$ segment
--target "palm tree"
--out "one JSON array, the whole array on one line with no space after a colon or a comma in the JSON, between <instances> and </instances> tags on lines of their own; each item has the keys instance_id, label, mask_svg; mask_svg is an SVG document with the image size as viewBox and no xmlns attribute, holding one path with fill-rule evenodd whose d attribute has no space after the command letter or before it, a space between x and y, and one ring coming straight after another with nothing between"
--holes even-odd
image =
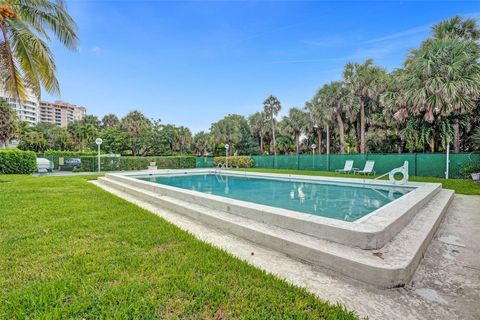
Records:
<instances>
[{"instance_id":1,"label":"palm tree","mask_svg":"<svg viewBox=\"0 0 480 320\"><path fill-rule=\"evenodd\" d=\"M339 150L341 154L345 153L345 113L353 108L353 97L351 93L347 88L344 82L335 81L328 84L326 84L319 92L317 96L317 104L322 107L319 109L320 116L325 126L328 128L336 121L339 138Z\"/></svg>"},{"instance_id":2,"label":"palm tree","mask_svg":"<svg viewBox=\"0 0 480 320\"><path fill-rule=\"evenodd\" d=\"M465 19L459 16L455 16L436 24L432 27L433 31L434 38L440 39L449 38L454 38L466 40L475 41L480 39L480 30L475 19Z\"/></svg>"},{"instance_id":3,"label":"palm tree","mask_svg":"<svg viewBox=\"0 0 480 320\"><path fill-rule=\"evenodd\" d=\"M102 128L105 128L117 126L120 122L120 121L116 115L111 113L106 115L102 118L101 123Z\"/></svg>"},{"instance_id":4,"label":"palm tree","mask_svg":"<svg viewBox=\"0 0 480 320\"><path fill-rule=\"evenodd\" d=\"M295 142L296 146L296 154L299 155L300 141L300 136L305 130L307 126L308 120L308 116L306 112L297 108L291 108L289 111L288 116L285 116L282 121L284 124L283 128L286 133L292 136Z\"/></svg>"},{"instance_id":5,"label":"palm tree","mask_svg":"<svg viewBox=\"0 0 480 320\"><path fill-rule=\"evenodd\" d=\"M146 136L149 132L151 128L152 124L150 120L142 113L139 111L135 110L130 112L122 119L121 124L122 129L128 134L130 142L129 143L131 151L133 156L137 156L141 153L141 149L144 148L145 149Z\"/></svg>"},{"instance_id":6,"label":"palm tree","mask_svg":"<svg viewBox=\"0 0 480 320\"><path fill-rule=\"evenodd\" d=\"M245 121L244 117L240 115L230 114L225 117L221 120L212 124L210 131L213 138L216 143L226 143L230 144L229 153L233 155L233 150L236 144L240 142L242 138L242 134L241 125L242 121Z\"/></svg>"},{"instance_id":7,"label":"palm tree","mask_svg":"<svg viewBox=\"0 0 480 320\"><path fill-rule=\"evenodd\" d=\"M187 127L181 126L179 127L178 128L178 137L177 141L178 147L181 155L187 148L186 152L190 149L192 141L192 136L191 131Z\"/></svg>"},{"instance_id":8,"label":"palm tree","mask_svg":"<svg viewBox=\"0 0 480 320\"><path fill-rule=\"evenodd\" d=\"M58 94L60 90L58 81L55 74L56 67L53 55L45 42L50 40L51 33L62 44L70 49L76 49L78 40L76 33L76 25L73 19L67 12L63 1L33 0L1 0L0 5L0 74L4 91L20 101L26 98L27 90L31 90L36 96L40 96L42 86L50 94Z\"/></svg>"},{"instance_id":9,"label":"palm tree","mask_svg":"<svg viewBox=\"0 0 480 320\"><path fill-rule=\"evenodd\" d=\"M420 49L412 50L405 63L405 80L406 89L403 96L409 115L422 116L425 122L432 124L436 123L438 118L456 118L462 115L471 113L476 107L476 102L480 94L480 65L478 61L480 57L480 48L475 42L449 38L431 39L424 42ZM435 141L433 138L430 143L431 152L435 151ZM455 135L457 142L459 135L457 127ZM441 141L446 141L444 136Z\"/></svg>"},{"instance_id":10,"label":"palm tree","mask_svg":"<svg viewBox=\"0 0 480 320\"><path fill-rule=\"evenodd\" d=\"M0 145L5 149L9 142L17 133L19 129L19 125L16 112L9 104L8 105L4 99L0 99Z\"/></svg>"},{"instance_id":11,"label":"palm tree","mask_svg":"<svg viewBox=\"0 0 480 320\"><path fill-rule=\"evenodd\" d=\"M249 127L253 136L258 138L259 140L259 145L261 153L263 154L264 144L264 139L267 132L266 121L267 123L266 117L264 112L256 112L248 117L248 121Z\"/></svg>"},{"instance_id":12,"label":"palm tree","mask_svg":"<svg viewBox=\"0 0 480 320\"><path fill-rule=\"evenodd\" d=\"M206 156L208 152L208 148L210 141L210 134L206 132L202 131L196 133L193 138L193 143L196 155L202 155Z\"/></svg>"},{"instance_id":13,"label":"palm tree","mask_svg":"<svg viewBox=\"0 0 480 320\"><path fill-rule=\"evenodd\" d=\"M455 16L450 19L445 20L433 26L434 38L439 39L453 39L466 41L470 41L474 42L480 40L480 29L477 24L475 19L464 19L459 16ZM454 152L456 153L460 152L460 126L461 120L458 115L453 119L454 135Z\"/></svg>"},{"instance_id":14,"label":"palm tree","mask_svg":"<svg viewBox=\"0 0 480 320\"><path fill-rule=\"evenodd\" d=\"M365 141L367 109L370 105L376 102L384 89L384 79L386 75L386 71L384 69L374 65L372 59L367 59L363 64L355 63L349 63L345 66L343 74L344 76L346 85L354 96L355 96L359 105L360 137L360 153L365 153Z\"/></svg>"},{"instance_id":15,"label":"palm tree","mask_svg":"<svg viewBox=\"0 0 480 320\"><path fill-rule=\"evenodd\" d=\"M281 104L277 97L271 95L263 102L264 106L264 112L268 121L271 121L272 128L273 148L274 154L276 157L276 145L275 124L275 118L278 114L278 113L281 109Z\"/></svg>"},{"instance_id":16,"label":"palm tree","mask_svg":"<svg viewBox=\"0 0 480 320\"><path fill-rule=\"evenodd\" d=\"M318 100L318 92L313 99L309 102L305 102L305 108L308 112L310 132L317 134L318 146L318 154L322 154L322 136L323 122L322 115L319 109Z\"/></svg>"},{"instance_id":17,"label":"palm tree","mask_svg":"<svg viewBox=\"0 0 480 320\"><path fill-rule=\"evenodd\" d=\"M472 139L475 146L480 149L480 127L478 127L475 131L473 135L472 134Z\"/></svg>"},{"instance_id":18,"label":"palm tree","mask_svg":"<svg viewBox=\"0 0 480 320\"><path fill-rule=\"evenodd\" d=\"M92 124L88 123L84 123L77 127L76 134L80 140L81 150L83 152L85 151L85 147L88 141L90 141L94 138L96 131L96 129Z\"/></svg>"}]
</instances>

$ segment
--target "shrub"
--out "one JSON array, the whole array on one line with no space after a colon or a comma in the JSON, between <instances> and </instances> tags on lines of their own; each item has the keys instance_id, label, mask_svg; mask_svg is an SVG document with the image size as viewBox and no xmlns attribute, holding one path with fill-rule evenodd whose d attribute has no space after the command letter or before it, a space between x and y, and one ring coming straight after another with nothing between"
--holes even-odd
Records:
<instances>
[{"instance_id":1,"label":"shrub","mask_svg":"<svg viewBox=\"0 0 480 320\"><path fill-rule=\"evenodd\" d=\"M228 157L228 166L231 167L249 168L252 166L253 162L252 158L249 156L234 156L232 157ZM226 163L226 157L215 157L214 160L214 165L217 166L219 165L224 166Z\"/></svg>"},{"instance_id":2,"label":"shrub","mask_svg":"<svg viewBox=\"0 0 480 320\"><path fill-rule=\"evenodd\" d=\"M474 163L476 164L470 164L466 165L460 169L460 173L462 177L466 178L470 178L470 174L480 172L480 164Z\"/></svg>"},{"instance_id":3,"label":"shrub","mask_svg":"<svg viewBox=\"0 0 480 320\"><path fill-rule=\"evenodd\" d=\"M115 171L138 170L145 170L149 166L150 162L155 162L158 169L168 169L191 168L196 168L196 159L192 156L153 156L151 157L100 157L101 171ZM79 171L97 171L97 157L91 156L80 156L81 164Z\"/></svg>"},{"instance_id":4,"label":"shrub","mask_svg":"<svg viewBox=\"0 0 480 320\"><path fill-rule=\"evenodd\" d=\"M30 174L36 171L37 167L36 162L36 156L34 152L28 151L23 151L16 149L11 150L0 150L0 174Z\"/></svg>"}]
</instances>

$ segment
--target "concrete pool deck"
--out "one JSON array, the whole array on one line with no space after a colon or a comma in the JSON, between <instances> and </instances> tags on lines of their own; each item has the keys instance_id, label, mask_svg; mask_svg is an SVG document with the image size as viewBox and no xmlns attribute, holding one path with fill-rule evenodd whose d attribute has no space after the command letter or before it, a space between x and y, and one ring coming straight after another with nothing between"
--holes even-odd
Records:
<instances>
[{"instance_id":1,"label":"concrete pool deck","mask_svg":"<svg viewBox=\"0 0 480 320\"><path fill-rule=\"evenodd\" d=\"M480 196L455 196L436 235L430 244L421 263L412 279L404 288L382 289L344 277L336 273L289 257L277 251L265 248L221 230L212 227L144 201L139 200L133 196L96 182L95 184L116 195L150 211L196 236L200 239L225 250L255 266L277 275L293 284L304 287L322 299L343 304L348 308L355 311L361 316L367 316L373 319L479 319L478 299L480 295L480 216L479 212Z\"/></svg>"}]
</instances>

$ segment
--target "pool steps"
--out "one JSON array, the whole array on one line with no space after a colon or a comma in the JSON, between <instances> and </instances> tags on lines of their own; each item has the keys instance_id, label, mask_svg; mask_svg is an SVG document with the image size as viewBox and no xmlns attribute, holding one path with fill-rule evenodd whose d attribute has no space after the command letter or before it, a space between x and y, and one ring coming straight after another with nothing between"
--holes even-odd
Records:
<instances>
[{"instance_id":1,"label":"pool steps","mask_svg":"<svg viewBox=\"0 0 480 320\"><path fill-rule=\"evenodd\" d=\"M258 244L284 253L290 256L340 273L348 277L381 287L389 288L406 285L411 278L421 259L453 197L453 191L449 190L437 191L432 197L429 202L419 209L406 226L381 248L374 250L367 250L319 238L292 230L250 219L246 217L215 209L166 195L162 195L156 192L136 187L113 176L107 176L99 179L100 184L130 195L140 200L145 201L230 233Z\"/></svg>"}]
</instances>

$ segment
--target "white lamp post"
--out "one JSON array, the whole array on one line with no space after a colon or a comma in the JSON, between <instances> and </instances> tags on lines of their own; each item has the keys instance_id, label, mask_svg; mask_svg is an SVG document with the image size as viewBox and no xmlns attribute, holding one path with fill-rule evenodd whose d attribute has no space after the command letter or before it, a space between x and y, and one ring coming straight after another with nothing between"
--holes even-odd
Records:
<instances>
[{"instance_id":1,"label":"white lamp post","mask_svg":"<svg viewBox=\"0 0 480 320\"><path fill-rule=\"evenodd\" d=\"M102 171L101 170L100 161L100 145L102 144L103 140L101 138L97 138L95 141L96 145L97 143L98 149L98 162L97 160L98 166L98 172Z\"/></svg>"},{"instance_id":2,"label":"white lamp post","mask_svg":"<svg viewBox=\"0 0 480 320\"><path fill-rule=\"evenodd\" d=\"M450 154L450 136L447 136L447 140L446 155L446 164L445 179L449 179L449 172Z\"/></svg>"},{"instance_id":3,"label":"white lamp post","mask_svg":"<svg viewBox=\"0 0 480 320\"><path fill-rule=\"evenodd\" d=\"M313 158L312 163L313 161L313 169L314 167L314 163L315 157L314 159L315 154L316 144L312 144L311 146L312 150L312 154Z\"/></svg>"},{"instance_id":4,"label":"white lamp post","mask_svg":"<svg viewBox=\"0 0 480 320\"><path fill-rule=\"evenodd\" d=\"M229 144L225 144L226 154L226 168L228 168L228 156Z\"/></svg>"}]
</instances>

